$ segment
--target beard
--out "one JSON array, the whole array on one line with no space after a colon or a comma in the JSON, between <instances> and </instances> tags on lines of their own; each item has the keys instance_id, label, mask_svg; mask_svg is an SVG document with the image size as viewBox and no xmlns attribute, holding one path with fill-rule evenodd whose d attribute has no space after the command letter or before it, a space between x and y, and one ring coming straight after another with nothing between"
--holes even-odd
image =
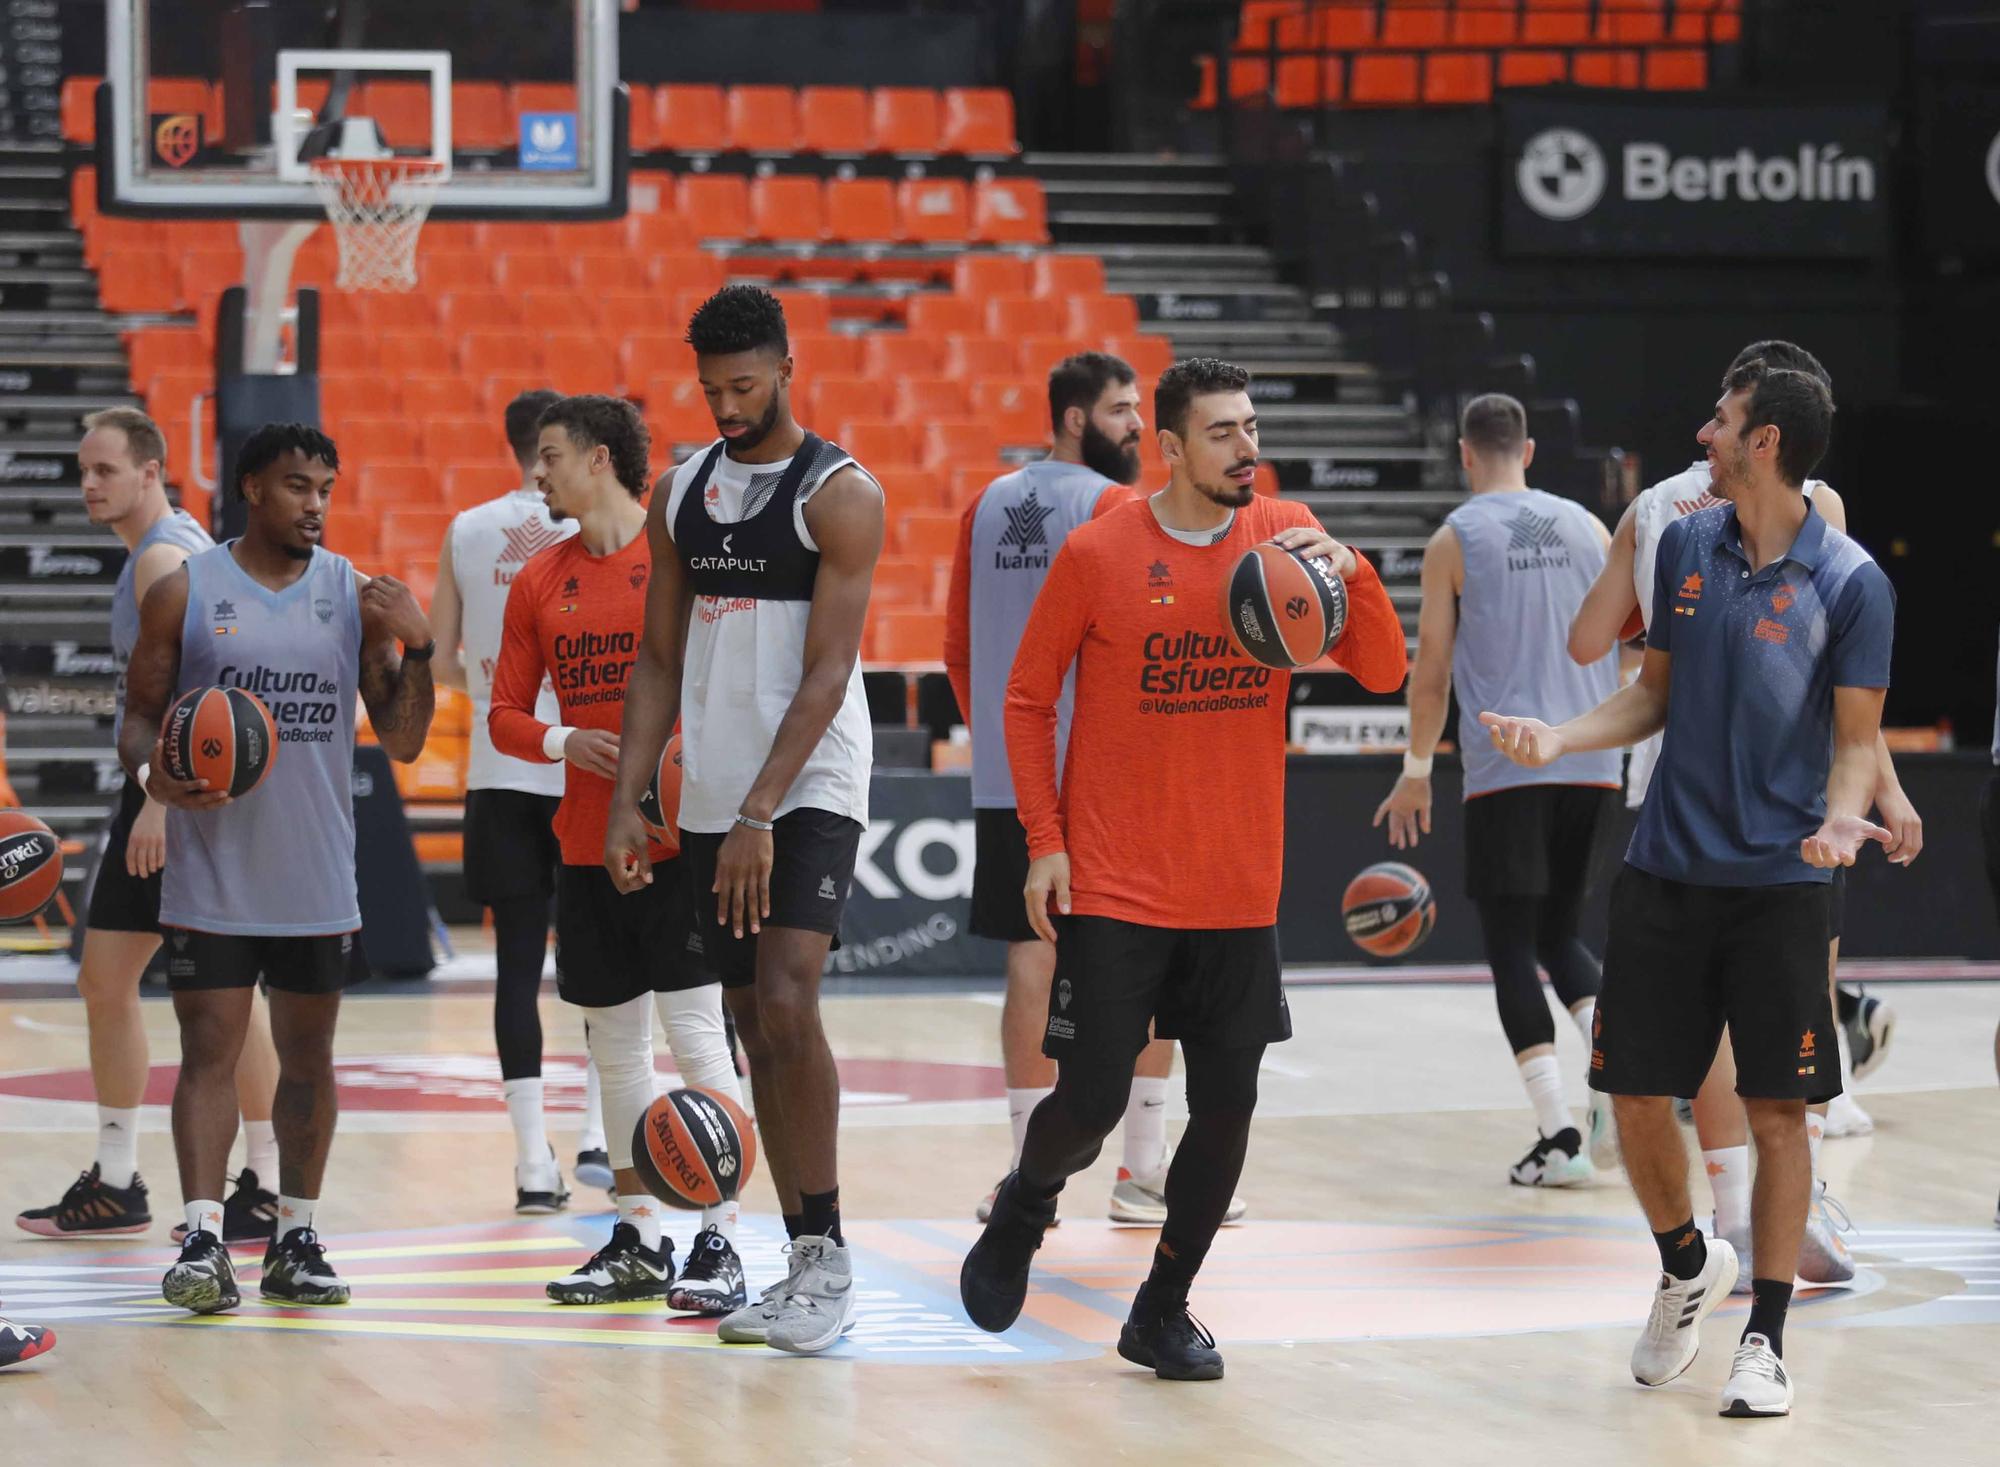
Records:
<instances>
[{"instance_id":1,"label":"beard","mask_svg":"<svg viewBox=\"0 0 2000 1467\"><path fill-rule=\"evenodd\" d=\"M777 394L774 390L769 406L758 421L750 425L742 435L728 443L728 448L740 452L754 449L768 437L777 425L780 405Z\"/></svg>"},{"instance_id":2,"label":"beard","mask_svg":"<svg viewBox=\"0 0 2000 1467\"><path fill-rule=\"evenodd\" d=\"M1139 482L1140 464L1137 434L1133 434L1122 444L1117 443L1087 420L1081 438L1080 451L1084 465L1099 475L1116 483L1129 486Z\"/></svg>"},{"instance_id":3,"label":"beard","mask_svg":"<svg viewBox=\"0 0 2000 1467\"><path fill-rule=\"evenodd\" d=\"M1195 488L1213 503L1231 508L1240 508L1250 504L1255 496L1254 484L1239 485L1230 480L1224 479L1212 484L1195 479L1193 483ZM1256 459L1248 459L1232 465L1232 469L1254 467Z\"/></svg>"},{"instance_id":4,"label":"beard","mask_svg":"<svg viewBox=\"0 0 2000 1467\"><path fill-rule=\"evenodd\" d=\"M1718 452L1711 473L1711 491L1718 498L1733 499L1747 479L1747 453L1740 451L1733 455L1726 452Z\"/></svg>"},{"instance_id":5,"label":"beard","mask_svg":"<svg viewBox=\"0 0 2000 1467\"><path fill-rule=\"evenodd\" d=\"M287 557L295 561L306 562L312 559L314 547L309 545L298 545L288 542L283 545L284 552Z\"/></svg>"}]
</instances>

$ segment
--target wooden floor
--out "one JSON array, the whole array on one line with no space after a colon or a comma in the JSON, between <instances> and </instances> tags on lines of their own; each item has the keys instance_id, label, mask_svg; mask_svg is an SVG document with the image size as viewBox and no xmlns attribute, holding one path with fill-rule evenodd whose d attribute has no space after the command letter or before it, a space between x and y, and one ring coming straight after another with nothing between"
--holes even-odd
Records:
<instances>
[{"instance_id":1,"label":"wooden floor","mask_svg":"<svg viewBox=\"0 0 2000 1467\"><path fill-rule=\"evenodd\" d=\"M1716 1316L1690 1375L1657 1392L1633 1384L1626 1363L1657 1265L1621 1176L1572 1193L1511 1189L1504 1176L1533 1127L1482 987L1393 985L1295 989L1296 1041L1272 1051L1243 1191L1251 1218L1220 1239L1192 1302L1228 1352L1226 1381L1169 1386L1120 1362L1110 1348L1153 1237L1102 1220L1117 1147L1068 1190L1022 1326L999 1339L979 1334L958 1313L955 1277L976 1202L1004 1167L1007 1131L994 1052L997 994L835 997L826 1012L844 1073L843 1196L865 1296L857 1331L818 1361L716 1344L711 1329L648 1309L564 1310L543 1303L540 1284L592 1251L609 1227L595 1196L565 1218L525 1221L511 1215L511 1151L490 1050L488 999L473 992L350 1000L340 1032L344 1112L321 1217L333 1259L356 1285L350 1309L280 1313L253 1301L229 1318L195 1322L157 1301L179 1203L164 1109L149 1110L140 1163L154 1190L156 1234L121 1247L0 1235L0 1313L59 1329L53 1354L0 1376L0 1459L18 1464L601 1463L623 1459L830 1463L1545 1463L1991 1462L2000 1425L1999 1103L1990 1056L2000 983L1951 981L1880 988L1903 1017L1892 1059L1860 1095L1879 1122L1874 1137L1827 1143L1827 1173L1858 1225L1856 1287L1803 1294L1787 1334L1798 1412L1787 1422L1730 1422L1714 1414L1743 1305ZM89 1158L93 1130L80 1008L73 1000L11 999L0 970L0 1208L48 1202ZM551 1105L573 1111L582 1097L574 1013L546 1002ZM774 1276L782 1234L760 1177L743 1236L754 1288ZM171 1093L172 1014L151 1001L156 1101ZM1581 1050L1565 1033L1564 1066L1580 1103ZM558 1116L558 1150L573 1150L573 1120Z\"/></svg>"}]
</instances>

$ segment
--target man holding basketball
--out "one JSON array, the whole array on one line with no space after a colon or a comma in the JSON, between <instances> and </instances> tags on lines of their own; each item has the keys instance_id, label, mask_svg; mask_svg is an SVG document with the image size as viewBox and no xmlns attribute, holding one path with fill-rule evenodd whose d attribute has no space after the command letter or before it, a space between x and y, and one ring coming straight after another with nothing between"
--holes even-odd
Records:
<instances>
[{"instance_id":1,"label":"man holding basketball","mask_svg":"<svg viewBox=\"0 0 2000 1467\"><path fill-rule=\"evenodd\" d=\"M1250 660L1221 611L1222 587L1242 555L1271 538L1300 556L1326 560L1345 583L1349 614L1334 657L1371 691L1393 691L1406 671L1403 630L1370 564L1326 535L1303 506L1253 494L1259 435L1246 370L1199 358L1171 367L1155 387L1154 422L1172 476L1166 489L1074 529L1056 558L1024 633L1007 694L1007 746L1031 859L1025 894L1028 922L1057 952L1043 1049L1059 1064L1055 1091L1032 1112L1018 1169L1002 1182L986 1227L961 1269L961 1297L972 1322L997 1333L1015 1322L1026 1296L1030 1265L1066 1179L1089 1165L1124 1111L1134 1062L1152 1030L1183 1045L1191 1119L1166 1176L1167 1215L1153 1264L1120 1337L1119 1353L1169 1379L1217 1379L1223 1368L1212 1338L1188 1314L1187 1292L1224 1218L1244 1161L1264 1047L1290 1036L1275 926L1281 867L1288 674ZM1076 700L1057 792L1057 707L1072 666Z\"/></svg>"},{"instance_id":2,"label":"man holding basketball","mask_svg":"<svg viewBox=\"0 0 2000 1467\"><path fill-rule=\"evenodd\" d=\"M629 676L640 638L653 562L645 536L648 432L630 402L587 394L555 401L540 415L534 473L551 514L577 522L578 534L534 555L517 575L508 599L488 721L494 745L503 756L565 767L564 795L554 823L563 858L557 872L557 982L562 999L584 1010L586 1041L598 1071L618 1215L610 1240L576 1271L548 1285L549 1298L567 1305L665 1299L675 1309L721 1315L745 1303L743 1269L734 1245L737 1203L710 1206L678 1279L656 1201L633 1168L633 1133L655 1094L652 1024L656 1004L684 1083L741 1099L725 1033L720 988L709 974L675 847L650 843L660 879L629 894L618 890L600 862ZM562 724L550 725L536 710L541 688L552 677Z\"/></svg>"},{"instance_id":3,"label":"man holding basketball","mask_svg":"<svg viewBox=\"0 0 2000 1467\"><path fill-rule=\"evenodd\" d=\"M187 1214L183 1252L162 1283L166 1301L200 1314L232 1309L241 1297L222 1237L221 1181L236 1121L232 1080L258 981L267 985L280 1068L274 1115L279 1151L279 1222L263 1265L262 1296L287 1304L345 1304L350 1291L326 1260L314 1218L338 1111L331 1043L359 916L354 867L353 710L357 690L385 753L406 763L421 754L433 712L429 624L407 587L387 576L369 580L320 544L339 461L334 442L306 424L267 424L245 440L237 467L248 516L243 537L196 555L153 587L143 604L118 751L126 769L169 809L161 920L170 941L169 979L184 1052L173 1104L173 1129ZM163 717L176 694L212 686L243 688L266 702L280 746L262 783L240 799L167 773L159 744Z\"/></svg>"}]
</instances>

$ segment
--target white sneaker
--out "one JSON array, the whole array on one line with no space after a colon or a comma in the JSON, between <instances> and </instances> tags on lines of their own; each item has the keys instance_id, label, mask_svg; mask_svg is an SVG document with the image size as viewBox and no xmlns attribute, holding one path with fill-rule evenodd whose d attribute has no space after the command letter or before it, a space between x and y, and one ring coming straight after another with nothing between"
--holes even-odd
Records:
<instances>
[{"instance_id":1,"label":"white sneaker","mask_svg":"<svg viewBox=\"0 0 2000 1467\"><path fill-rule=\"evenodd\" d=\"M1569 1127L1553 1137L1540 1137L1527 1154L1509 1169L1509 1180L1513 1185L1562 1188L1586 1185L1595 1174L1589 1161L1583 1154L1584 1144L1577 1128Z\"/></svg>"},{"instance_id":2,"label":"white sneaker","mask_svg":"<svg viewBox=\"0 0 2000 1467\"><path fill-rule=\"evenodd\" d=\"M800 1266L796 1251L789 1243L786 1248L787 1272L784 1277L768 1286L752 1301L718 1321L717 1336L722 1343L763 1344L767 1342L770 1324L788 1292Z\"/></svg>"},{"instance_id":3,"label":"white sneaker","mask_svg":"<svg viewBox=\"0 0 2000 1467\"><path fill-rule=\"evenodd\" d=\"M1635 1379L1646 1386L1660 1386L1682 1375L1692 1364L1699 1350L1699 1326L1729 1295L1738 1275L1738 1262L1734 1249L1723 1239L1711 1239L1707 1244L1707 1257L1702 1271L1693 1279L1681 1280L1662 1272L1648 1322L1632 1354L1631 1367Z\"/></svg>"},{"instance_id":4,"label":"white sneaker","mask_svg":"<svg viewBox=\"0 0 2000 1467\"><path fill-rule=\"evenodd\" d=\"M1737 1256L1738 1264L1738 1275L1732 1290L1733 1295L1748 1296L1752 1293L1754 1273L1752 1246L1753 1234L1748 1224L1739 1232L1723 1232L1712 1216L1710 1238L1720 1237L1728 1243Z\"/></svg>"},{"instance_id":5,"label":"white sneaker","mask_svg":"<svg viewBox=\"0 0 2000 1467\"><path fill-rule=\"evenodd\" d=\"M1121 1165L1111 1195L1108 1214L1112 1222L1159 1227L1165 1223L1168 1211L1164 1190L1166 1173L1163 1169L1155 1178L1143 1182ZM1240 1222L1247 1213L1247 1202L1238 1195L1232 1195L1223 1220L1225 1225Z\"/></svg>"},{"instance_id":6,"label":"white sneaker","mask_svg":"<svg viewBox=\"0 0 2000 1467\"><path fill-rule=\"evenodd\" d=\"M1874 1129L1874 1121L1849 1093L1844 1092L1829 1103L1825 1121L1824 1136L1830 1139L1869 1135Z\"/></svg>"},{"instance_id":7,"label":"white sneaker","mask_svg":"<svg viewBox=\"0 0 2000 1467\"><path fill-rule=\"evenodd\" d=\"M1828 1195L1825 1181L1816 1182L1813 1203L1809 1210L1799 1258L1798 1277L1806 1282L1820 1284L1848 1282L1855 1276L1855 1264L1841 1233L1854 1230L1851 1220L1839 1202Z\"/></svg>"},{"instance_id":8,"label":"white sneaker","mask_svg":"<svg viewBox=\"0 0 2000 1467\"><path fill-rule=\"evenodd\" d=\"M1783 1416L1789 1414L1793 1399L1793 1386L1782 1362L1762 1334L1750 1334L1745 1336L1734 1354L1731 1373L1722 1391L1719 1415L1738 1418Z\"/></svg>"},{"instance_id":9,"label":"white sneaker","mask_svg":"<svg viewBox=\"0 0 2000 1467\"><path fill-rule=\"evenodd\" d=\"M1595 1170L1607 1171L1619 1166L1621 1159L1619 1141L1611 1096L1600 1092L1592 1091L1588 1113L1588 1157Z\"/></svg>"},{"instance_id":10,"label":"white sneaker","mask_svg":"<svg viewBox=\"0 0 2000 1467\"><path fill-rule=\"evenodd\" d=\"M854 1283L850 1250L827 1237L800 1237L794 1241L795 1274L790 1287L768 1323L766 1342L770 1347L792 1354L809 1355L825 1351L853 1326Z\"/></svg>"}]
</instances>

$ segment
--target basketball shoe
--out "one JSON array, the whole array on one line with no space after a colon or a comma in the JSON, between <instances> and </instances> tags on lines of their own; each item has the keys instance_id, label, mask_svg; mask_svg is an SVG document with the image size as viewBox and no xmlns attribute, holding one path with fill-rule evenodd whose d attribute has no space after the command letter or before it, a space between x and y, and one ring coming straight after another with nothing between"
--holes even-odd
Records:
<instances>
[{"instance_id":1,"label":"basketball shoe","mask_svg":"<svg viewBox=\"0 0 2000 1467\"><path fill-rule=\"evenodd\" d=\"M1766 1337L1760 1334L1746 1334L1735 1352L1730 1375L1722 1391L1719 1415L1736 1418L1784 1416L1788 1414L1793 1400L1793 1386L1781 1360L1772 1350Z\"/></svg>"},{"instance_id":2,"label":"basketball shoe","mask_svg":"<svg viewBox=\"0 0 2000 1467\"><path fill-rule=\"evenodd\" d=\"M1852 1256L1841 1234L1853 1230L1851 1219L1839 1202L1829 1196L1825 1182L1819 1180L1815 1183L1813 1203L1809 1211L1799 1257L1798 1277L1808 1282L1822 1284L1847 1282L1855 1276L1856 1268Z\"/></svg>"},{"instance_id":3,"label":"basketball shoe","mask_svg":"<svg viewBox=\"0 0 2000 1467\"><path fill-rule=\"evenodd\" d=\"M720 1320L716 1336L721 1343L763 1344L767 1342L770 1323L783 1303L802 1264L794 1245L789 1242L786 1246L787 1270L785 1277L763 1289L756 1300L737 1309Z\"/></svg>"},{"instance_id":4,"label":"basketball shoe","mask_svg":"<svg viewBox=\"0 0 2000 1467\"><path fill-rule=\"evenodd\" d=\"M1683 1280L1661 1272L1649 1320L1632 1354L1631 1367L1635 1379L1643 1385L1660 1386L1680 1376L1692 1365L1699 1348L1699 1326L1729 1295L1738 1277L1738 1260L1727 1240L1710 1239L1703 1268L1694 1278Z\"/></svg>"},{"instance_id":5,"label":"basketball shoe","mask_svg":"<svg viewBox=\"0 0 2000 1467\"><path fill-rule=\"evenodd\" d=\"M1620 1150L1612 1099L1607 1093L1591 1091L1588 1113L1588 1158L1594 1169L1608 1171L1620 1165Z\"/></svg>"},{"instance_id":6,"label":"basketball shoe","mask_svg":"<svg viewBox=\"0 0 2000 1467\"><path fill-rule=\"evenodd\" d=\"M30 1360L53 1349L56 1343L55 1331L39 1326L20 1326L0 1317L0 1369Z\"/></svg>"},{"instance_id":7,"label":"basketball shoe","mask_svg":"<svg viewBox=\"0 0 2000 1467\"><path fill-rule=\"evenodd\" d=\"M1824 1136L1831 1139L1871 1135L1875 1127L1872 1118L1847 1091L1829 1101L1825 1122Z\"/></svg>"},{"instance_id":8,"label":"basketball shoe","mask_svg":"<svg viewBox=\"0 0 2000 1467\"><path fill-rule=\"evenodd\" d=\"M646 1300L666 1300L674 1274L672 1244L664 1237L658 1250L646 1248L633 1224L621 1222L614 1226L610 1240L580 1268L546 1286L547 1297L558 1304L585 1305Z\"/></svg>"},{"instance_id":9,"label":"basketball shoe","mask_svg":"<svg viewBox=\"0 0 2000 1467\"><path fill-rule=\"evenodd\" d=\"M1855 1011L1841 1023L1846 1036L1852 1077L1858 1080L1866 1078L1879 1068L1885 1059L1893 1034L1896 1020L1894 1011L1884 1002L1863 992L1859 997Z\"/></svg>"},{"instance_id":10,"label":"basketball shoe","mask_svg":"<svg viewBox=\"0 0 2000 1467\"><path fill-rule=\"evenodd\" d=\"M710 1317L727 1315L746 1307L747 1293L741 1259L733 1245L715 1228L704 1228L693 1238L683 1269L668 1291L668 1308Z\"/></svg>"},{"instance_id":11,"label":"basketball shoe","mask_svg":"<svg viewBox=\"0 0 2000 1467\"><path fill-rule=\"evenodd\" d=\"M975 1208L976 1219L983 1224L990 1220L994 1203L999 1191L999 1183L994 1186ZM1061 1219L1059 1215L1048 1224L1052 1227L1060 1225ZM1122 1167L1119 1174L1121 1181L1128 1175ZM1114 1207L1116 1196L1116 1188L1114 1188Z\"/></svg>"},{"instance_id":12,"label":"basketball shoe","mask_svg":"<svg viewBox=\"0 0 2000 1467\"><path fill-rule=\"evenodd\" d=\"M1712 1215L1709 1235L1711 1239L1719 1237L1729 1244L1738 1258L1738 1275L1732 1290L1733 1294L1747 1297L1752 1294L1754 1274L1752 1245L1753 1234L1748 1222L1740 1232L1723 1232Z\"/></svg>"},{"instance_id":13,"label":"basketball shoe","mask_svg":"<svg viewBox=\"0 0 2000 1467\"><path fill-rule=\"evenodd\" d=\"M1109 1217L1114 1222L1154 1226L1164 1225L1168 1210L1164 1189L1171 1160L1171 1155L1163 1155L1151 1178L1141 1179L1123 1166L1119 1167L1110 1200ZM1247 1214L1247 1204L1240 1196L1232 1195L1223 1220L1225 1225L1239 1222Z\"/></svg>"},{"instance_id":14,"label":"basketball shoe","mask_svg":"<svg viewBox=\"0 0 2000 1467\"><path fill-rule=\"evenodd\" d=\"M287 1305L331 1306L348 1304L352 1295L349 1286L326 1261L324 1246L312 1228L294 1228L281 1239L274 1239L265 1254L260 1292L264 1299Z\"/></svg>"},{"instance_id":15,"label":"basketball shoe","mask_svg":"<svg viewBox=\"0 0 2000 1467\"><path fill-rule=\"evenodd\" d=\"M961 1301L972 1323L991 1333L1003 1332L1015 1322L1024 1304L1033 1255L1039 1248L1056 1211L1053 1200L1031 1199L1022 1194L1018 1171L1003 1180L989 1220L961 1266Z\"/></svg>"},{"instance_id":16,"label":"basketball shoe","mask_svg":"<svg viewBox=\"0 0 2000 1467\"><path fill-rule=\"evenodd\" d=\"M817 1354L829 1348L852 1327L855 1307L851 1250L827 1237L800 1237L794 1241L795 1272L791 1285L768 1324L766 1342L771 1348L798 1355Z\"/></svg>"},{"instance_id":17,"label":"basketball shoe","mask_svg":"<svg viewBox=\"0 0 2000 1467\"><path fill-rule=\"evenodd\" d=\"M1569 1126L1553 1137L1541 1137L1523 1158L1509 1169L1510 1183L1520 1186L1571 1187L1587 1183L1593 1175L1589 1161L1583 1156L1583 1140L1577 1128Z\"/></svg>"},{"instance_id":18,"label":"basketball shoe","mask_svg":"<svg viewBox=\"0 0 2000 1467\"><path fill-rule=\"evenodd\" d=\"M143 1233L152 1225L147 1187L136 1173L128 1187L113 1187L103 1181L99 1164L93 1163L53 1206L27 1210L17 1216L17 1226L27 1233L45 1237L103 1237Z\"/></svg>"},{"instance_id":19,"label":"basketball shoe","mask_svg":"<svg viewBox=\"0 0 2000 1467\"><path fill-rule=\"evenodd\" d=\"M613 1191L615 1178L606 1150L602 1148L587 1148L578 1152L572 1172L578 1185Z\"/></svg>"},{"instance_id":20,"label":"basketball shoe","mask_svg":"<svg viewBox=\"0 0 2000 1467\"><path fill-rule=\"evenodd\" d=\"M163 1278L162 1293L167 1302L197 1314L219 1313L237 1307L241 1297L230 1256L219 1238L205 1229L187 1235L176 1263Z\"/></svg>"},{"instance_id":21,"label":"basketball shoe","mask_svg":"<svg viewBox=\"0 0 2000 1467\"><path fill-rule=\"evenodd\" d=\"M1142 1285L1120 1334L1116 1352L1124 1359L1150 1369L1162 1380L1203 1381L1221 1379L1225 1369L1213 1335L1188 1312L1185 1292L1173 1296L1158 1290L1151 1279Z\"/></svg>"},{"instance_id":22,"label":"basketball shoe","mask_svg":"<svg viewBox=\"0 0 2000 1467\"><path fill-rule=\"evenodd\" d=\"M515 1212L521 1215L548 1215L566 1210L571 1195L564 1184L552 1147L545 1165L528 1174L519 1165L515 1169L516 1193Z\"/></svg>"},{"instance_id":23,"label":"basketball shoe","mask_svg":"<svg viewBox=\"0 0 2000 1467\"><path fill-rule=\"evenodd\" d=\"M262 1187L256 1173L247 1167L234 1178L232 1194L224 1200L223 1239L225 1243L269 1241L275 1238L279 1200L278 1195ZM175 1243L184 1242L187 1232L186 1223L179 1223L171 1230Z\"/></svg>"}]
</instances>

